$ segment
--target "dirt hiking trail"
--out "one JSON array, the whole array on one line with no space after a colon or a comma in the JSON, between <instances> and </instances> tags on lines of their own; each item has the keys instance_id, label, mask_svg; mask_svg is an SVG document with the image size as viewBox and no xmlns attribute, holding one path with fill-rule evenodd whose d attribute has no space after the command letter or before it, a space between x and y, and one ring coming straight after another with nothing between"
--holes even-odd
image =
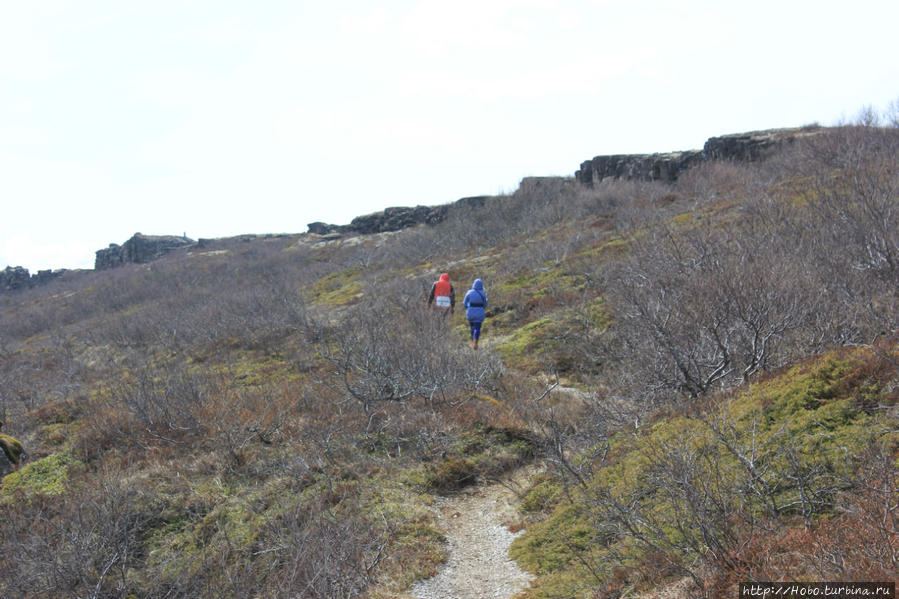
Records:
<instances>
[{"instance_id":1,"label":"dirt hiking trail","mask_svg":"<svg viewBox=\"0 0 899 599\"><path fill-rule=\"evenodd\" d=\"M499 482L475 486L448 497L439 497L434 507L439 527L444 531L447 539L448 558L434 577L415 583L407 595L415 599L510 599L526 588L533 577L520 569L508 555L509 546L518 533L509 532L508 525L519 520L514 508L518 501L516 493L522 490L531 472L521 469Z\"/></svg>"}]
</instances>

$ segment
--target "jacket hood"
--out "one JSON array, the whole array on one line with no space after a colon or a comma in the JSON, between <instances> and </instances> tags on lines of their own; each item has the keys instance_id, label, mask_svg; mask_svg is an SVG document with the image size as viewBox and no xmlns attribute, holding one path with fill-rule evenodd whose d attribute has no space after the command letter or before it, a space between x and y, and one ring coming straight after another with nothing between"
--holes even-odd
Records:
<instances>
[{"instance_id":1,"label":"jacket hood","mask_svg":"<svg viewBox=\"0 0 899 599\"><path fill-rule=\"evenodd\" d=\"M474 280L472 288L479 291L483 290L483 284L482 279L478 278Z\"/></svg>"},{"instance_id":2,"label":"jacket hood","mask_svg":"<svg viewBox=\"0 0 899 599\"><path fill-rule=\"evenodd\" d=\"M439 278L440 281L444 281L449 282L449 277L448 273L442 273Z\"/></svg>"}]
</instances>

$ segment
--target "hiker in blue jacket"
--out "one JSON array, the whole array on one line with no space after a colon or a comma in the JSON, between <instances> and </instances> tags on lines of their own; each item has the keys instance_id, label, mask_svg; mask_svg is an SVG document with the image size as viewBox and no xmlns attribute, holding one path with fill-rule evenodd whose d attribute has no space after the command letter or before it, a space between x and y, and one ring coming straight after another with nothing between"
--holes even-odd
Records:
<instances>
[{"instance_id":1,"label":"hiker in blue jacket","mask_svg":"<svg viewBox=\"0 0 899 599\"><path fill-rule=\"evenodd\" d=\"M478 349L478 342L482 324L485 319L485 312L487 304L487 294L481 279L477 278L473 283L472 288L468 291L464 297L463 303L466 309L466 316L470 325L470 331L474 349Z\"/></svg>"}]
</instances>

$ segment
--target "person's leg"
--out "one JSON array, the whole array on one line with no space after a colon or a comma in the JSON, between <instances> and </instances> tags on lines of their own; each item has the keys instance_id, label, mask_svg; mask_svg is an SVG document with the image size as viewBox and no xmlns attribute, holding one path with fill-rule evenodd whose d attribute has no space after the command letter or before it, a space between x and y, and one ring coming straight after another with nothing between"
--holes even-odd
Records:
<instances>
[{"instance_id":1,"label":"person's leg","mask_svg":"<svg viewBox=\"0 0 899 599\"><path fill-rule=\"evenodd\" d=\"M471 323L473 344L473 348L477 350L480 334L482 322Z\"/></svg>"}]
</instances>

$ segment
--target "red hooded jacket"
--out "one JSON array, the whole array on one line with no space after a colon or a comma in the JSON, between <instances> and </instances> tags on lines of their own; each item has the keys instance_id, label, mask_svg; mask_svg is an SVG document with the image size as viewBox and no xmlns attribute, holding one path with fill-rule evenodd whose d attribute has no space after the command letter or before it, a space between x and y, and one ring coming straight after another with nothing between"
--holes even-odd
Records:
<instances>
[{"instance_id":1,"label":"red hooded jacket","mask_svg":"<svg viewBox=\"0 0 899 599\"><path fill-rule=\"evenodd\" d=\"M454 310L455 300L455 296L454 289L450 282L448 273L442 273L438 281L433 284L428 301L429 305L434 305L434 307Z\"/></svg>"}]
</instances>

